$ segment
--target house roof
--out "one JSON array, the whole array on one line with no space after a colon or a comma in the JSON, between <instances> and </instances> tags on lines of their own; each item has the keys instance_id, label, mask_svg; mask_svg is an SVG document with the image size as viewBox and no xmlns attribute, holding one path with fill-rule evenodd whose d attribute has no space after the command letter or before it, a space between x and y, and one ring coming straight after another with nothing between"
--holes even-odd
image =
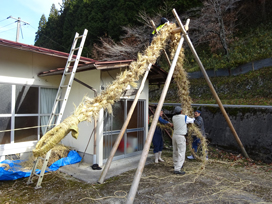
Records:
<instances>
[{"instance_id":1,"label":"house roof","mask_svg":"<svg viewBox=\"0 0 272 204\"><path fill-rule=\"evenodd\" d=\"M50 49L36 46L30 45L25 44L12 41L3 39L0 38L0 45L3 46L9 47L22 50L29 51L41 54L63 58L67 59L69 55L69 53L67 53ZM87 63L92 63L96 61L92 59L84 57L81 57L80 59L80 63L86 64ZM76 58L76 55L74 55L73 58Z\"/></svg>"},{"instance_id":2,"label":"house roof","mask_svg":"<svg viewBox=\"0 0 272 204\"><path fill-rule=\"evenodd\" d=\"M129 66L132 61L135 61L133 60L122 60L118 61L108 61L102 62L98 61L91 63L87 63L83 65L78 65L77 72L79 72L96 69L99 70L107 70L125 67ZM153 65L150 71L148 77L150 85L151 84L160 84L164 83L168 73L159 67L155 65ZM62 75L63 73L64 68L57 68L55 69L49 70L41 72L37 75L40 77L54 75ZM69 71L72 71L73 66L69 66Z\"/></svg>"},{"instance_id":3,"label":"house roof","mask_svg":"<svg viewBox=\"0 0 272 204\"><path fill-rule=\"evenodd\" d=\"M78 65L77 72L80 72L94 69L101 70L106 70L124 67L128 67L133 60L129 60L109 61L99 61L84 57L81 57ZM38 53L51 56L68 59L69 53L62 52L46 48L30 45L25 44L12 41L3 39L0 38L0 46L4 46L17 49ZM148 75L149 83L152 84L164 83L168 73L159 67L155 65L153 65ZM62 68L55 68L41 72L37 75L40 77L54 75L62 75L64 68L60 67ZM69 69L72 70L73 66L70 66ZM76 55L74 55L73 58L76 58Z\"/></svg>"}]
</instances>

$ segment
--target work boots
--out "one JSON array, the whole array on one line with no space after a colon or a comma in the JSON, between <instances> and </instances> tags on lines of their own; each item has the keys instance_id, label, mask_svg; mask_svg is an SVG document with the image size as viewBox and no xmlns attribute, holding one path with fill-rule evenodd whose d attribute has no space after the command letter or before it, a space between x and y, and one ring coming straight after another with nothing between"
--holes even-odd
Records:
<instances>
[{"instance_id":1,"label":"work boots","mask_svg":"<svg viewBox=\"0 0 272 204\"><path fill-rule=\"evenodd\" d=\"M165 161L161 158L162 152L161 150L159 153L159 158L157 159L161 162L163 162Z\"/></svg>"},{"instance_id":2,"label":"work boots","mask_svg":"<svg viewBox=\"0 0 272 204\"><path fill-rule=\"evenodd\" d=\"M159 153L157 153L159 152L155 153L155 163L158 163L159 157Z\"/></svg>"}]
</instances>

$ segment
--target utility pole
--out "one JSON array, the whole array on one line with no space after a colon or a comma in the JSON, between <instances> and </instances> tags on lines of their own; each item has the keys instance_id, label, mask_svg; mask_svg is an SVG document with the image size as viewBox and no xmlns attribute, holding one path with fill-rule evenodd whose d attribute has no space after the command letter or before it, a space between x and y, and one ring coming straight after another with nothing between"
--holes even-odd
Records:
<instances>
[{"instance_id":1,"label":"utility pole","mask_svg":"<svg viewBox=\"0 0 272 204\"><path fill-rule=\"evenodd\" d=\"M8 17L7 18L7 19L11 18L17 20L14 22L17 22L17 29L16 38L16 42L19 42L19 34L20 30L21 22L25 23L26 26L26 24L30 25L28 22L22 21L20 17L18 17L18 19L15 18L11 16L10 16Z\"/></svg>"}]
</instances>

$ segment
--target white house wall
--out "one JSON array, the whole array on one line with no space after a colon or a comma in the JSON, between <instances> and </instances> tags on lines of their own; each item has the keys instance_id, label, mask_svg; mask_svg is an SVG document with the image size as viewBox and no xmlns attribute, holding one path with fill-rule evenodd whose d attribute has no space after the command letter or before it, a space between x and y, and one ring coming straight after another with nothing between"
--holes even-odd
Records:
<instances>
[{"instance_id":1,"label":"white house wall","mask_svg":"<svg viewBox=\"0 0 272 204\"><path fill-rule=\"evenodd\" d=\"M92 70L77 73L75 77L81 81L87 84L97 90L98 94L101 92L101 88L106 88L106 86L110 85L115 78L117 74L119 74L121 70L119 69L113 69L108 71ZM62 144L69 146L76 149L82 156L84 152L94 127L94 123L83 122L79 124L79 134L78 139L74 139L69 133L62 141ZM85 95L87 95L92 98L95 96L93 91L74 81L65 111L62 121L63 120L72 114L75 108L74 103L77 107L79 105ZM103 112L101 111L99 112L100 117L97 126L97 142L96 140L97 150L96 154L97 158L97 163L102 166L103 162ZM91 139L85 154L84 161L89 163L93 162L94 148L94 134ZM141 94L139 99L146 99L146 110L148 110L148 81L146 81L144 89ZM148 121L148 114L146 114L146 121ZM146 133L148 130L148 126L146 123ZM134 96L132 96L128 99L134 99ZM138 86L141 84L138 82Z\"/></svg>"},{"instance_id":2,"label":"white house wall","mask_svg":"<svg viewBox=\"0 0 272 204\"><path fill-rule=\"evenodd\" d=\"M78 139L73 138L70 133L62 140L62 144L74 148L81 153L83 153L84 152L94 127L94 122L90 123L85 121L80 123L79 124L79 132ZM65 110L62 120L73 114L74 110L75 110L75 106L77 106L81 103L84 96L86 95L91 98L95 97L94 96L94 92L90 89L75 81L74 80L72 87L67 104ZM100 71L98 70L89 70L91 71L86 71L77 73L75 77L77 79L92 87L97 90L97 91L99 95L100 75ZM88 155L93 154L94 140L94 135L92 135L92 138L90 142L86 151L87 156Z\"/></svg>"},{"instance_id":3,"label":"white house wall","mask_svg":"<svg viewBox=\"0 0 272 204\"><path fill-rule=\"evenodd\" d=\"M61 76L42 77L42 78L38 77L37 74L43 71L57 68L64 67L66 63L66 59L59 58L51 56L43 55L38 53L34 53L29 51L25 51L8 47L0 46L0 66L1 74L0 83L6 83L8 78L10 79L9 83L18 84L23 84L36 85L46 87L58 87Z\"/></svg>"},{"instance_id":4,"label":"white house wall","mask_svg":"<svg viewBox=\"0 0 272 204\"><path fill-rule=\"evenodd\" d=\"M31 85L36 86L51 88L58 88L61 76L55 76L39 78L37 74L42 71L64 67L66 63L66 59L50 56L45 55L17 49L7 47L3 46L0 46L0 83L3 84ZM28 142L14 143L4 144L0 145L0 160L4 160L5 155L14 154L31 151L34 148L37 141L30 141Z\"/></svg>"}]
</instances>

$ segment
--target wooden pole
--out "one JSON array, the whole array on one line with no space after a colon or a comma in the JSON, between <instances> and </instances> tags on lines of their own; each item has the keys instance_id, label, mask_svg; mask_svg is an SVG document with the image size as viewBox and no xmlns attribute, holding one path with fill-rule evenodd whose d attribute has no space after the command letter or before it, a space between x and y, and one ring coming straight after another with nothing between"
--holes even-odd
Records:
<instances>
[{"instance_id":1,"label":"wooden pole","mask_svg":"<svg viewBox=\"0 0 272 204\"><path fill-rule=\"evenodd\" d=\"M161 96L156 109L152 123L150 127L144 147L138 167L134 177L134 179L128 195L127 202L125 203L130 204L132 204L134 200L136 192L138 188L139 183L144 167L148 154L153 136L159 117L161 109L162 109L165 98L174 72L175 66L177 62L179 54L181 50L184 39L182 36L181 38L178 46L167 77L164 87L162 91Z\"/></svg>"},{"instance_id":2,"label":"wooden pole","mask_svg":"<svg viewBox=\"0 0 272 204\"><path fill-rule=\"evenodd\" d=\"M176 19L178 24L180 27L185 39L187 42L198 64L210 89L213 95L217 102L219 107L229 126L236 140L242 151L242 152L246 158L250 158L249 157L234 128L218 96L207 74L203 65L196 52L188 35L188 34L185 29L179 18L178 14L176 12L174 8L172 11Z\"/></svg>"},{"instance_id":3,"label":"wooden pole","mask_svg":"<svg viewBox=\"0 0 272 204\"><path fill-rule=\"evenodd\" d=\"M102 184L104 181L106 175L111 164L113 158L117 149L124 134L126 130L133 113L136 106L141 93L144 87L145 82L147 78L149 72L151 68L152 64L150 63L146 72L145 73L138 91L132 104L126 119L118 136L108 158L104 168L98 181L98 183Z\"/></svg>"}]
</instances>

